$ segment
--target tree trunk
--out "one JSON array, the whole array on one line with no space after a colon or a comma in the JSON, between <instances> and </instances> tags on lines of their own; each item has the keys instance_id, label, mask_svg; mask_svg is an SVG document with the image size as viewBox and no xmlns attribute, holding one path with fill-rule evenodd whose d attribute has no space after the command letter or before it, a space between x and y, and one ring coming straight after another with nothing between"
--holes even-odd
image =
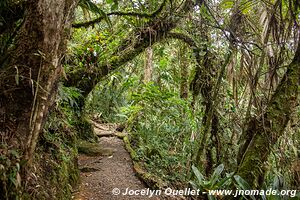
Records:
<instances>
[{"instance_id":1,"label":"tree trunk","mask_svg":"<svg viewBox=\"0 0 300 200\"><path fill-rule=\"evenodd\" d=\"M271 99L263 115L259 119L253 118L249 123L245 134L252 136L250 141L239 148L245 149L238 168L237 174L243 178L253 187L259 187L263 183L266 163L269 155L273 146L283 134L289 120L297 105L298 92L299 88L300 70L300 40L293 61L287 66L287 70Z\"/></svg>"},{"instance_id":2,"label":"tree trunk","mask_svg":"<svg viewBox=\"0 0 300 200\"><path fill-rule=\"evenodd\" d=\"M188 79L189 74L188 67L189 63L186 56L187 46L186 48L185 44L181 44L183 47L179 49L180 53L179 52L180 60L180 64L181 76L180 93L180 97L184 99L188 99L188 94L189 90Z\"/></svg>"},{"instance_id":3,"label":"tree trunk","mask_svg":"<svg viewBox=\"0 0 300 200\"><path fill-rule=\"evenodd\" d=\"M148 47L147 49L146 47L145 56L144 75L144 83L147 83L151 81L152 80L153 64L153 51L152 47Z\"/></svg>"},{"instance_id":4,"label":"tree trunk","mask_svg":"<svg viewBox=\"0 0 300 200\"><path fill-rule=\"evenodd\" d=\"M39 134L43 127L49 108L54 101L56 96L56 85L61 73L61 61L66 45L66 39L67 39L77 1L69 0L58 0L54 1L42 0L29 0L26 5L24 18L22 26L15 39L15 43L14 48L9 50L9 57L1 67L0 76L0 129L2 140L1 155L9 157L12 150L18 153L18 158L13 162L24 162L28 164L23 166L24 173L25 166L29 167L34 157L34 153ZM10 188L5 187L10 184L1 183L1 199L11 198L7 192ZM27 177L21 176L19 183ZM0 174L6 174L5 168ZM25 173L20 174L25 176Z\"/></svg>"}]
</instances>

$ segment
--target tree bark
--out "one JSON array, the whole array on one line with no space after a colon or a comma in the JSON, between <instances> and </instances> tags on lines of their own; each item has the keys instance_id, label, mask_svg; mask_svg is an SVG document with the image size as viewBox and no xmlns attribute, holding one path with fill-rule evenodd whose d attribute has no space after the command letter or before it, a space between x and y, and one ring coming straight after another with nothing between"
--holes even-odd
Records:
<instances>
[{"instance_id":1,"label":"tree bark","mask_svg":"<svg viewBox=\"0 0 300 200\"><path fill-rule=\"evenodd\" d=\"M15 47L9 50L9 56L5 63L0 67L0 129L2 140L4 156L12 150L17 151L21 158L26 164L23 169L31 163L34 157L34 153L39 134L46 119L49 107L53 104L56 96L57 82L61 73L61 62L66 46L66 40L69 34L75 8L77 4L77 0L58 0L54 1L42 0L29 0L26 5L23 24L15 39ZM6 196L0 199L11 198ZM2 191L8 188L0 188ZM25 180L26 176L21 178Z\"/></svg>"},{"instance_id":2,"label":"tree bark","mask_svg":"<svg viewBox=\"0 0 300 200\"><path fill-rule=\"evenodd\" d=\"M151 81L152 80L153 66L153 51L152 47L148 47L147 49L146 47L145 56L144 73L144 83L147 83Z\"/></svg>"}]
</instances>

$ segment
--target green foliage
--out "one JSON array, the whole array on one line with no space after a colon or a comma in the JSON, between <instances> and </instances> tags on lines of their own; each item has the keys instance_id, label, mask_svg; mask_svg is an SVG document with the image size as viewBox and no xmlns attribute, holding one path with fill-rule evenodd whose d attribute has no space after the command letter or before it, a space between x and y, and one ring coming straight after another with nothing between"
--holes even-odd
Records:
<instances>
[{"instance_id":1,"label":"green foliage","mask_svg":"<svg viewBox=\"0 0 300 200\"><path fill-rule=\"evenodd\" d=\"M97 6L98 5L93 2L94 1L88 0L80 0L78 6L80 6L84 11L86 10L99 15L102 16L104 16L107 23L111 25L110 19L109 19L104 11Z\"/></svg>"},{"instance_id":2,"label":"green foliage","mask_svg":"<svg viewBox=\"0 0 300 200\"><path fill-rule=\"evenodd\" d=\"M229 188L231 183L232 183L232 177L233 173L228 174L224 177L221 175L224 169L224 165L222 164L215 168L215 169L212 175L207 179L203 176L199 170L194 166L192 166L192 168L193 172L196 177L196 181L190 181L191 185L196 189L200 189L200 191L208 193L209 190L216 190L223 189L227 189ZM214 196L208 195L208 199L212 200L216 200L217 198Z\"/></svg>"},{"instance_id":3,"label":"green foliage","mask_svg":"<svg viewBox=\"0 0 300 200\"><path fill-rule=\"evenodd\" d=\"M105 122L121 122L125 120L124 115L120 114L120 108L128 104L128 100L126 98L127 94L130 92L131 88L136 86L138 84L138 80L136 76L130 77L126 72L117 72L113 74L107 79L99 84L88 98L86 110L90 115L95 116L99 118Z\"/></svg>"},{"instance_id":4,"label":"green foliage","mask_svg":"<svg viewBox=\"0 0 300 200\"><path fill-rule=\"evenodd\" d=\"M134 158L141 162L146 169L175 185L189 181L191 164L190 159L194 153L192 149L199 144L190 140L203 137L201 130L205 118L204 114L207 101L212 101L217 119L213 121L212 126L216 125L215 132L208 133L207 155L203 155L203 161L207 161L208 165L203 165L200 169L219 165L214 174L206 178L197 173L201 180L197 187L208 188L218 188L217 184L231 180L221 175L222 167L221 163L228 167L228 171L233 171L237 166L238 151L245 139L242 134L247 128L247 121L252 117L260 118L263 114L266 107L276 85L269 86L268 76L274 67L274 77L282 77L285 70L284 64L289 63L296 43L290 32L294 30L292 23L298 21L298 17L292 18L293 13L296 17L300 6L290 1L254 1L244 0L240 1L225 0L221 1L209 1L194 10L186 20L173 32L184 33L192 39L200 49L197 67L194 59L195 53L191 54L192 49L184 48L184 52L179 53L177 48L183 44L169 40L156 45L154 39L152 47L154 49L152 83L142 84L144 59L143 55L124 66L124 70L116 72L104 78L87 99L86 111L91 115L99 118L104 122L126 122L126 127L131 133L129 139L136 153ZM128 52L135 47L135 42L144 39L142 33L135 39L129 37L125 39L132 30L142 30L149 19L143 19L127 16L111 16L112 24L111 29L100 23L92 29L76 29L73 34L66 66L66 73L78 70L87 71L80 79L89 80L89 74L98 73L100 64L105 63L112 63L120 58L125 47ZM299 159L297 148L299 141L299 122L294 128L289 128L285 136L275 146L273 153L268 162L269 166L265 185L269 185L276 173L285 177L286 185L296 187L295 172L291 169L292 163ZM194 96L193 108L190 107L192 98L185 100L179 98L179 89L182 81L181 66L182 62L188 69L188 84L193 79L199 66L201 70L199 77L199 96ZM102 7L107 13L113 10L147 12L156 8L160 1L140 1L131 5L123 1L105 0ZM228 51L228 45L232 50L232 56L226 68L226 75L222 80L215 99L206 98L215 91L216 78L224 61L224 57ZM167 5L162 15L166 15L168 9L172 10L177 2ZM247 185L241 178L235 177L235 185ZM89 129L83 124L79 124L84 129ZM249 159L249 163L253 164L253 160ZM179 58L186 57L185 61ZM75 122L71 118L70 123ZM197 169L193 168L194 174Z\"/></svg>"},{"instance_id":5,"label":"green foliage","mask_svg":"<svg viewBox=\"0 0 300 200\"><path fill-rule=\"evenodd\" d=\"M57 113L53 114L53 118L50 120L48 120L49 125L54 131L61 130L61 128L65 128L69 129L71 127L75 127L78 122L78 117L80 116L81 110L80 111L82 105L78 105L81 103L82 99L81 91L76 88L70 87L64 87L63 85L59 85L58 90L58 96L56 101L56 105Z\"/></svg>"},{"instance_id":6,"label":"green foliage","mask_svg":"<svg viewBox=\"0 0 300 200\"><path fill-rule=\"evenodd\" d=\"M3 144L1 144L0 149L1 149L0 162L0 188L2 189L1 194L4 198L9 199L16 199L16 200L20 199L22 194L21 187L20 166L26 164L21 159L20 153L14 150L6 150L7 146Z\"/></svg>"},{"instance_id":7,"label":"green foliage","mask_svg":"<svg viewBox=\"0 0 300 200\"><path fill-rule=\"evenodd\" d=\"M71 123L72 121L71 116L72 118L72 112L70 111L75 111L73 112L78 113L80 108L79 102L82 97L81 92L80 90L74 87L65 87L62 85L61 84L58 88L58 98L56 102L57 107L60 106L61 108L67 112L64 113L68 115L69 122ZM69 112L68 110L69 108ZM71 109L73 110L70 110Z\"/></svg>"},{"instance_id":8,"label":"green foliage","mask_svg":"<svg viewBox=\"0 0 300 200\"><path fill-rule=\"evenodd\" d=\"M31 191L31 198L44 199L66 199L71 198L72 188L77 184L79 176L79 171L77 167L77 145L76 145L78 136L76 132L76 113L78 109L77 100L80 96L80 91L74 88L67 88L60 85L58 91L58 95L55 108L50 114L49 118L46 123L38 144L37 155L35 163L35 167L32 173L35 176L43 177L39 180L33 179L28 186L28 190ZM39 188L35 186L39 184ZM43 190L39 190L40 186Z\"/></svg>"},{"instance_id":9,"label":"green foliage","mask_svg":"<svg viewBox=\"0 0 300 200\"><path fill-rule=\"evenodd\" d=\"M90 122L90 120L87 116L84 111L84 99L79 89L72 87L65 87L60 85L58 89L58 99L57 97L56 105L61 114L64 118L62 120L61 116L55 117L48 122L54 125L52 128L55 128L55 130L59 130L62 128L58 125L64 125L66 124L74 129L73 132L76 132L77 136L82 139L94 140L95 136L93 132L93 128Z\"/></svg>"},{"instance_id":10,"label":"green foliage","mask_svg":"<svg viewBox=\"0 0 300 200\"><path fill-rule=\"evenodd\" d=\"M8 150L7 145L1 143L0 168L0 173L1 187L4 191L0 191L4 198L9 199L66 199L71 198L72 188L78 182L79 172L77 168L77 146L76 148L77 136L74 126L75 114L77 108L76 99L80 96L80 92L73 88L66 88L60 85L59 92L55 106L51 112L39 139L37 146L37 151L36 156L32 164L33 167L28 169L28 174L30 174L27 180L22 180L20 169L26 165L23 159L23 153L15 150ZM23 184L25 184L25 189Z\"/></svg>"},{"instance_id":11,"label":"green foliage","mask_svg":"<svg viewBox=\"0 0 300 200\"><path fill-rule=\"evenodd\" d=\"M195 166L192 166L192 169L195 176L196 181L190 181L190 183L194 189L198 189L202 192L207 194L208 199L213 200L220 199L215 196L209 195L209 191L216 190L214 191L229 190L235 191L233 187L240 191L255 191L255 189L250 187L249 183L242 178L238 175L234 175L234 173L226 173L225 177L223 174L224 167L223 163L217 167L215 169L213 173L210 177L206 178ZM246 195L241 192L240 196L234 197L238 199L257 200L281 200L294 199L298 199L300 194L295 192L298 190L291 190L287 188L282 177L275 176L273 180L268 186L265 181L265 185L261 188L256 190L259 195ZM290 190L290 193L287 195L275 195L265 194L264 192L270 191L274 191L278 194L283 190ZM222 195L220 198L223 199Z\"/></svg>"},{"instance_id":12,"label":"green foliage","mask_svg":"<svg viewBox=\"0 0 300 200\"><path fill-rule=\"evenodd\" d=\"M251 190L251 188L249 184L249 183L246 182L243 178L238 175L235 175L234 178L235 179L237 188L238 188L245 191L247 190ZM249 199L255 200L255 196L253 195L248 196L251 198ZM246 199L248 199L248 197L244 195L241 195Z\"/></svg>"},{"instance_id":13,"label":"green foliage","mask_svg":"<svg viewBox=\"0 0 300 200\"><path fill-rule=\"evenodd\" d=\"M161 90L151 82L149 84L143 85L137 90L139 92L134 92L130 95L131 102L128 106L121 109L122 113L126 116L128 128L132 134L130 138L136 152L138 160L143 163L147 170L162 178L175 184L182 183L187 179L188 164L190 158L191 144L190 138L193 131L195 131L195 126L193 116L187 101L178 98L178 94L165 90Z\"/></svg>"}]
</instances>

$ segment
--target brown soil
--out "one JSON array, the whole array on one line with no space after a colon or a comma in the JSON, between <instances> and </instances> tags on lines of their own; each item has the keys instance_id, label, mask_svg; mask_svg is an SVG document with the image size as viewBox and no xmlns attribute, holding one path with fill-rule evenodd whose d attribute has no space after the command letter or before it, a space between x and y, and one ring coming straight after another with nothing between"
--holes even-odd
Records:
<instances>
[{"instance_id":1,"label":"brown soil","mask_svg":"<svg viewBox=\"0 0 300 200\"><path fill-rule=\"evenodd\" d=\"M125 149L124 145L123 140L115 136L111 137L101 137L99 142L102 148L112 148L114 152L112 156L99 156L91 157L84 155L80 155L78 163L81 170L81 183L77 192L75 192L73 199L78 200L123 200L132 199L137 200L150 199L154 200L161 199L157 196L150 198L147 196L145 196L115 195L114 196L112 192L114 188L118 188L122 194L125 192L127 187L131 190L142 190L148 188L135 174L133 168L132 161L128 153ZM97 132L101 131L98 127L96 131ZM107 131L109 130L102 130Z\"/></svg>"}]
</instances>

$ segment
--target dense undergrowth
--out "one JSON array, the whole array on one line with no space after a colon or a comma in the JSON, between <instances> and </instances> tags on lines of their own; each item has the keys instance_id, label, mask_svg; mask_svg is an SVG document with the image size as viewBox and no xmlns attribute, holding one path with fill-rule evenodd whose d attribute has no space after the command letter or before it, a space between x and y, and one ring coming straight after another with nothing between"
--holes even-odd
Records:
<instances>
[{"instance_id":1,"label":"dense undergrowth","mask_svg":"<svg viewBox=\"0 0 300 200\"><path fill-rule=\"evenodd\" d=\"M191 107L192 98L186 99L180 98L177 90L173 90L153 82L146 83L142 83L141 79L135 75L128 76L128 71L123 71L112 75L111 78L98 85L97 88L90 97L86 108L91 115L95 115L105 122L114 122L125 124L126 131L130 133L128 137L133 153L131 153L132 159L140 165L149 175L168 186L180 189L184 187L191 186L206 191L213 189L227 189L231 187L251 189L248 184L240 177L235 175L235 171L236 161L231 157L236 157L238 152L236 147L238 142L236 138L240 128L232 125L230 120L238 120L238 116L247 111L244 107L235 107L234 99L231 98L230 94L225 95L220 103L224 110L221 117L222 121L220 126L224 127L219 133L219 137L222 139L220 149L210 152L214 162L213 167L208 174L205 170L206 165L194 167L193 156L198 143L195 139L197 132L201 130L201 120L203 116L203 109L201 104L197 104L195 109ZM274 152L274 157L272 156L269 161L273 168L268 172L262 188L266 190L270 188L275 190L290 189L298 189L294 182L297 178L290 167L294 160L294 155L287 154L287 150L280 152ZM292 151L297 152L295 148L297 141L290 138L284 137L278 145L288 140L291 144ZM288 130L294 132L293 136L297 137L298 132L296 127L293 127ZM251 197L252 198L261 199L259 198L272 199L273 197L264 196L258 197ZM285 164L277 165L278 158L282 159ZM292 197L275 197L278 199L284 199ZM228 82L224 80L224 88ZM225 119L224 115L229 116L229 119ZM154 182L152 187L157 187ZM287 147L281 147L282 150ZM245 196L243 198L250 198Z\"/></svg>"},{"instance_id":2,"label":"dense undergrowth","mask_svg":"<svg viewBox=\"0 0 300 200\"><path fill-rule=\"evenodd\" d=\"M64 91L64 96L60 95L57 100L57 103L50 114L37 145L37 153L30 169L30 171L26 171L29 175L27 180L21 180L20 175L20 166L26 164L21 157L21 152L14 151L12 150L6 153L2 152L0 159L0 168L6 173L1 173L1 184L6 184L1 187L5 190L1 191L5 198L10 199L71 199L72 187L75 187L78 181L79 175L77 164L77 150L76 143L78 136L77 136L74 123L76 123L75 112L75 106L70 102L74 100L71 93Z\"/></svg>"},{"instance_id":3,"label":"dense undergrowth","mask_svg":"<svg viewBox=\"0 0 300 200\"><path fill-rule=\"evenodd\" d=\"M23 199L70 199L74 188L75 188L79 180L79 172L77 164L77 158L78 154L77 147L77 141L81 136L76 128L79 122L78 117L78 107L76 100L80 95L79 91L75 89L66 88L60 85L59 90L59 94L53 109L49 116L42 134L38 143L37 154L31 171L30 172L30 178L26 186L26 190L28 193L23 195Z\"/></svg>"},{"instance_id":4,"label":"dense undergrowth","mask_svg":"<svg viewBox=\"0 0 300 200\"><path fill-rule=\"evenodd\" d=\"M197 186L203 190L233 187L241 187L245 182L234 176L238 162L237 158L239 152L240 142L244 139L242 135L246 128L245 123L250 115L259 115L261 111L257 108L249 108L250 102L247 91L247 82L241 65L237 65L234 73L241 73L240 77L235 77L236 80L232 80L232 75L228 68L227 76L221 79L219 91L214 106L215 112L218 119L212 123L217 126L216 134L207 139L206 150L200 165L195 164L195 157L203 132L203 120L205 116L205 101L201 95L194 95L192 91L188 91L188 98L183 98L179 95L183 77L182 72L182 63L189 71L185 81L190 85L196 72L194 68L193 55L191 51L184 52L182 56L179 50L173 47L182 43L175 42L169 45L163 44L153 46L154 52L152 77L150 82L144 82L145 70L144 72L146 55L139 56L102 80L87 98L85 110L89 115L105 122L112 122L122 124L130 134L128 138L133 151L133 158L148 173L163 180L167 185L180 189L184 186L190 185L190 181L197 182L195 166L203 178ZM284 135L278 143L268 161L265 180L260 188L297 189L299 177L296 171L299 154L297 147L299 143L299 123L296 116L295 121L289 124ZM81 63L82 67L91 68L97 67L97 63L89 62L81 58L98 54L100 50L97 43L92 43L88 42L79 47L80 51L76 58ZM95 32L88 37L101 37L101 42L112 39L113 36L102 34ZM224 53L224 49L213 46L208 48L213 52L220 52ZM230 184L215 184L229 177ZM77 30L76 36L89 35L82 30ZM220 173L214 174L222 163L223 168ZM214 62L224 59L216 54ZM216 75L217 68L211 75ZM200 41L201 45L206 41ZM187 64L186 59L191 60ZM260 95L264 95L263 91Z\"/></svg>"},{"instance_id":5,"label":"dense undergrowth","mask_svg":"<svg viewBox=\"0 0 300 200\"><path fill-rule=\"evenodd\" d=\"M266 113L276 90L280 85L280 78L284 77L292 57L295 53L298 30L299 5L289 1L225 1L207 1L205 6L196 5L188 14L176 13L174 8L181 5L181 1L163 1L166 7L158 17L149 16L148 11L157 9L159 1L139 1L140 5L125 1L118 6L118 1L103 1L103 9L108 12L123 10L130 13L115 12L118 16L110 15L110 21L96 5L93 14L88 14L85 10L76 12L77 19L85 21L100 14L107 23L98 23L89 28L79 28L73 30L67 53L64 57L64 79L58 89L58 96L55 104L50 110L49 115L39 139L33 164L27 172L29 180L21 180L21 170L26 164L22 157L24 153L9 148L8 144L3 143L0 147L0 191L6 199L70 199L72 190L78 181L79 174L77 166L78 139L96 141L89 118L94 118L106 123L119 123L129 133L128 140L134 161L151 176L158 177L168 186L180 189L190 186L206 192L211 189L223 189L234 188L251 189L248 184L263 189L299 189L300 181L299 122L300 110L292 114L283 112L279 116L289 115L279 130L274 130L267 137L252 143L257 135L272 128L272 118L264 125L264 120L269 116L273 117L273 112ZM258 149L253 145L252 152L259 154L261 149L265 144L270 146L266 155L260 156L265 162L247 159L250 167L257 167L255 171L248 167L242 174L250 171L255 178L262 180L248 183L235 174L247 150L241 147L246 143L261 145ZM14 35L15 30L7 35L0 35L0 53L5 52L12 41L10 35ZM176 15L189 16L170 31L164 32L169 26L165 19L176 19ZM290 109L281 109L285 102L275 100L274 113ZM288 199L289 197L241 197L241 199ZM16 74L12 74L18 86L20 77L16 66ZM253 135L246 135L248 127L253 128ZM142 17L131 10L139 12L143 11ZM151 38L152 33L160 37ZM260 165L253 166L254 161ZM210 195L210 199L218 199ZM9 137L2 139L9 141ZM200 141L204 141L201 147Z\"/></svg>"},{"instance_id":6,"label":"dense undergrowth","mask_svg":"<svg viewBox=\"0 0 300 200\"><path fill-rule=\"evenodd\" d=\"M170 184L176 186L186 183L189 177L190 161L192 153L192 148L193 144L191 136L196 130L195 118L193 118L193 114L187 102L179 98L177 94L167 91L162 91L156 86L150 83L142 87L139 92L131 94L131 99L133 103L130 106L121 108L122 113L127 117L127 130L132 133L130 139L136 152L136 159L143 164L146 169Z\"/></svg>"}]
</instances>

